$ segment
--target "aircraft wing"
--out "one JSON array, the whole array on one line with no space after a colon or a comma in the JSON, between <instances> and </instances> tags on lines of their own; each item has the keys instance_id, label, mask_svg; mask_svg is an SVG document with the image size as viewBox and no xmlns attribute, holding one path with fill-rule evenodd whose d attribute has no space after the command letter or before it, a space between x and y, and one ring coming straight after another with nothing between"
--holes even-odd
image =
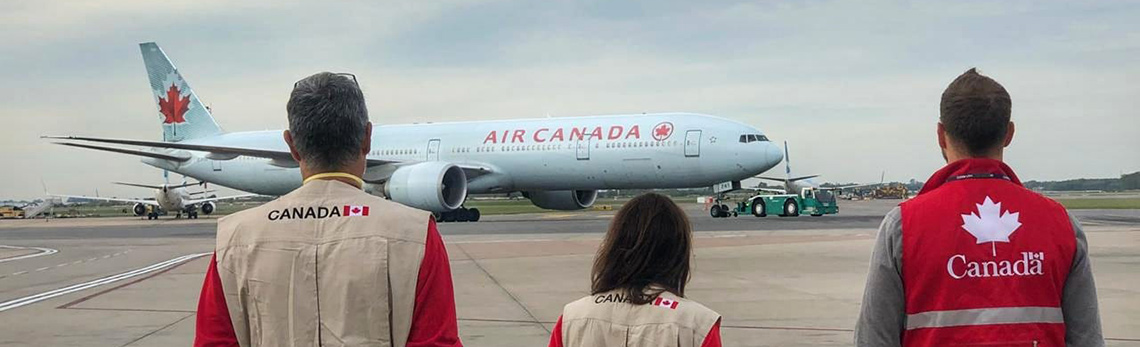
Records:
<instances>
[{"instance_id":1,"label":"aircraft wing","mask_svg":"<svg viewBox=\"0 0 1140 347\"><path fill-rule=\"evenodd\" d=\"M838 190L853 189L867 187L877 186L883 183L873 183L871 184L852 185L833 187L820 187L819 190Z\"/></svg>"},{"instance_id":2,"label":"aircraft wing","mask_svg":"<svg viewBox=\"0 0 1140 347\"><path fill-rule=\"evenodd\" d=\"M297 163L292 157L291 152L282 150L244 147L236 147L164 142L134 140L70 136L44 136L41 138L77 141L83 141L147 147L155 148L187 150L209 152L208 158L219 160L233 159L239 156L250 156L271 159L273 165L281 167L297 167ZM368 170L365 175L365 180L372 183L385 182L399 166L417 163L419 161L403 161L367 158ZM182 162L189 160L189 156L176 156L133 150L69 143L57 143L64 145L143 156ZM457 164L467 175L468 179L492 172L490 168L481 165L465 164Z\"/></svg>"},{"instance_id":3,"label":"aircraft wing","mask_svg":"<svg viewBox=\"0 0 1140 347\"><path fill-rule=\"evenodd\" d=\"M814 178L820 175L808 175L810 176L805 176L790 178L780 178L761 176L754 176L754 178L775 181L784 182L786 181L791 182L808 179Z\"/></svg>"},{"instance_id":4,"label":"aircraft wing","mask_svg":"<svg viewBox=\"0 0 1140 347\"><path fill-rule=\"evenodd\" d=\"M61 142L54 142L54 144L83 148L105 151L126 154L153 158L177 162L183 162L187 161L191 158L185 153L169 154L152 152L117 148L82 144Z\"/></svg>"},{"instance_id":5,"label":"aircraft wing","mask_svg":"<svg viewBox=\"0 0 1140 347\"><path fill-rule=\"evenodd\" d=\"M234 199L239 198L259 196L258 194L241 194L237 195L220 197L215 197L199 199L193 199L185 200L183 204L190 205L195 205L203 203L221 200Z\"/></svg>"},{"instance_id":6,"label":"aircraft wing","mask_svg":"<svg viewBox=\"0 0 1140 347\"><path fill-rule=\"evenodd\" d=\"M296 167L297 163L293 159L291 153L283 150L245 147L220 146L171 142L149 141L71 136L43 136L43 138L65 140L107 143L136 146L209 152L208 158L219 160L233 159L239 156L247 156L271 159L275 165L283 167ZM397 163L403 163L399 161L375 159L368 159L368 166L373 166ZM102 147L98 149L128 154L143 155L134 151ZM65 145L89 148L95 146L64 143L59 143ZM184 161L189 158L179 160Z\"/></svg>"},{"instance_id":7,"label":"aircraft wing","mask_svg":"<svg viewBox=\"0 0 1140 347\"><path fill-rule=\"evenodd\" d=\"M106 201L118 202L137 203L147 205L156 206L160 205L154 200L128 199L115 198L97 197L87 196L73 195L69 195L49 194L49 196L59 197L64 198L75 198L95 200Z\"/></svg>"},{"instance_id":8,"label":"aircraft wing","mask_svg":"<svg viewBox=\"0 0 1140 347\"><path fill-rule=\"evenodd\" d=\"M779 194L787 194L787 192L783 189L772 188L758 187L746 187L742 189L745 189L759 191L774 193Z\"/></svg>"}]
</instances>

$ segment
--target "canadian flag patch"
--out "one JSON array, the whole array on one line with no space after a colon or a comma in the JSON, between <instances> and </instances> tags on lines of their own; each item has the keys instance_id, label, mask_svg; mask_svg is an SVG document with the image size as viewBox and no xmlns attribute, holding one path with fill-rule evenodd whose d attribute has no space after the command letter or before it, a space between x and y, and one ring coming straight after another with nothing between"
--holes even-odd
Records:
<instances>
[{"instance_id":1,"label":"canadian flag patch","mask_svg":"<svg viewBox=\"0 0 1140 347\"><path fill-rule=\"evenodd\" d=\"M344 206L343 214L346 216L369 216L369 206L351 205Z\"/></svg>"},{"instance_id":2,"label":"canadian flag patch","mask_svg":"<svg viewBox=\"0 0 1140 347\"><path fill-rule=\"evenodd\" d=\"M658 306L665 307L676 310L679 304L677 301L676 301L659 297L654 300L654 305Z\"/></svg>"}]
</instances>

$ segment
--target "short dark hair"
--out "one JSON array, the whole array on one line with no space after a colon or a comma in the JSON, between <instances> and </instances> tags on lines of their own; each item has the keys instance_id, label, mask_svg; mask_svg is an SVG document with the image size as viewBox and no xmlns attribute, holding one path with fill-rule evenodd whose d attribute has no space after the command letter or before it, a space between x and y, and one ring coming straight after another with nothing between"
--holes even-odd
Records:
<instances>
[{"instance_id":1,"label":"short dark hair","mask_svg":"<svg viewBox=\"0 0 1140 347\"><path fill-rule=\"evenodd\" d=\"M684 296L684 289L689 279L692 248L692 237L691 226L685 213L668 197L654 193L647 193L636 197L624 204L614 217L593 264L592 279L592 295L620 289L632 304L647 304L665 290L679 296Z\"/></svg>"},{"instance_id":2,"label":"short dark hair","mask_svg":"<svg viewBox=\"0 0 1140 347\"><path fill-rule=\"evenodd\" d=\"M363 94L355 80L346 75L327 72L321 72L297 81L286 105L290 131L295 149L306 163L317 169L329 170L338 168L358 159L369 119Z\"/></svg>"},{"instance_id":3,"label":"short dark hair","mask_svg":"<svg viewBox=\"0 0 1140 347\"><path fill-rule=\"evenodd\" d=\"M971 68L951 82L941 96L940 111L940 121L948 135L963 144L970 155L983 155L988 151L1001 144L1005 137L1011 114L1011 99L1004 87L994 80L977 72L975 68Z\"/></svg>"}]
</instances>

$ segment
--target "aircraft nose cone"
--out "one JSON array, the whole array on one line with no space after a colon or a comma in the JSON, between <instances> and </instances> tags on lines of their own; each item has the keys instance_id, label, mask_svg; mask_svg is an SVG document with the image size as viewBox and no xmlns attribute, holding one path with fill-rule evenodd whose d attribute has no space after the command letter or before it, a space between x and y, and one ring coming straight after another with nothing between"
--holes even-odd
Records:
<instances>
[{"instance_id":1,"label":"aircraft nose cone","mask_svg":"<svg viewBox=\"0 0 1140 347\"><path fill-rule=\"evenodd\" d=\"M784 159L783 154L780 148L773 144L770 143L766 145L765 151L766 151L765 155L767 159L766 163L768 168L774 167Z\"/></svg>"}]
</instances>

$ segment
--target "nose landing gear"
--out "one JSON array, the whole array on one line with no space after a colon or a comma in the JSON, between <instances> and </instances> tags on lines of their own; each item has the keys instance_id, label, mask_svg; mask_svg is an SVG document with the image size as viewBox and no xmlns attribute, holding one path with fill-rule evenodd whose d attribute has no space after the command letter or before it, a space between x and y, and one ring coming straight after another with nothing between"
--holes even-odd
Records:
<instances>
[{"instance_id":1,"label":"nose landing gear","mask_svg":"<svg viewBox=\"0 0 1140 347\"><path fill-rule=\"evenodd\" d=\"M722 202L722 196L718 194L714 199L713 203L709 210L711 217L716 218L726 218L730 216L737 217L737 212Z\"/></svg>"}]
</instances>

